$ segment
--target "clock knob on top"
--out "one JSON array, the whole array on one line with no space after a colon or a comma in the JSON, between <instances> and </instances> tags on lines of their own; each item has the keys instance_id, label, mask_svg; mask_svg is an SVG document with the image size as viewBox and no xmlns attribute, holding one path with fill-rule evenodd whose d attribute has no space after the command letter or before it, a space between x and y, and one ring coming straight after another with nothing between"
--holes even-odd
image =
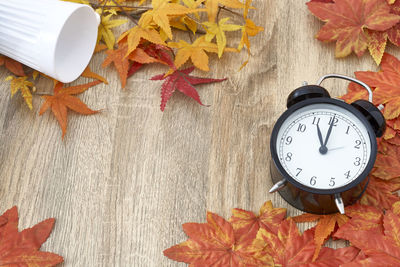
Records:
<instances>
[{"instance_id":1,"label":"clock knob on top","mask_svg":"<svg viewBox=\"0 0 400 267\"><path fill-rule=\"evenodd\" d=\"M330 95L327 90L320 86L316 85L305 85L295 90L288 96L287 101L287 108L289 108L295 104L302 101L307 99L325 97L330 98Z\"/></svg>"},{"instance_id":2,"label":"clock knob on top","mask_svg":"<svg viewBox=\"0 0 400 267\"><path fill-rule=\"evenodd\" d=\"M376 137L382 137L386 129L386 124L385 119L383 115L377 107L370 102L365 100L357 100L350 105L354 106L357 109L364 115L371 125L376 135Z\"/></svg>"}]
</instances>

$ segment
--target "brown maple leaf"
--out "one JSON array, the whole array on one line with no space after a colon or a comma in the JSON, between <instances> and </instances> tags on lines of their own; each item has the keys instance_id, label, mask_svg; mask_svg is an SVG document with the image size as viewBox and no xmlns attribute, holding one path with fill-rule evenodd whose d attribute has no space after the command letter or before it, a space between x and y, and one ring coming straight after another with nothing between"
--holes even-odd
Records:
<instances>
[{"instance_id":1,"label":"brown maple leaf","mask_svg":"<svg viewBox=\"0 0 400 267\"><path fill-rule=\"evenodd\" d=\"M310 214L306 213L292 218L294 221L299 223L302 222L311 222L318 221L317 226L316 224L314 238L316 248L313 257L313 261L316 260L325 241L331 236L335 229L336 225L340 226L339 227L347 222L348 218L346 215L338 213L326 215L322 215Z\"/></svg>"},{"instance_id":2,"label":"brown maple leaf","mask_svg":"<svg viewBox=\"0 0 400 267\"><path fill-rule=\"evenodd\" d=\"M317 259L313 261L313 257L316 246L314 239L314 228L307 230L301 235L294 221L290 218L289 218L280 224L277 235L267 231L264 229L260 229L254 242L254 246L261 249L273 257L274 264L280 266L306 266L309 264L314 264L311 266L337 266L352 261L358 253L357 249L353 247L348 247L334 250L326 247L321 248L320 254Z\"/></svg>"},{"instance_id":3,"label":"brown maple leaf","mask_svg":"<svg viewBox=\"0 0 400 267\"><path fill-rule=\"evenodd\" d=\"M266 201L260 209L258 216L252 212L237 208L232 210L232 215L230 221L235 231L236 239L239 240L242 236L246 236L250 235L255 237L259 229L263 228L273 233L277 233L279 225L283 221L286 216L286 208L273 208L272 201Z\"/></svg>"},{"instance_id":4,"label":"brown maple leaf","mask_svg":"<svg viewBox=\"0 0 400 267\"><path fill-rule=\"evenodd\" d=\"M0 266L9 267L19 266L34 267L49 267L57 265L59 263L63 262L63 258L59 255L48 252L39 251L40 247L48 238L53 228L55 220L54 218L48 219L38 224L31 228L26 229L21 232L18 231L18 212L16 207L13 207L0 216Z\"/></svg>"},{"instance_id":5,"label":"brown maple leaf","mask_svg":"<svg viewBox=\"0 0 400 267\"><path fill-rule=\"evenodd\" d=\"M26 76L26 75L23 69L23 65L20 63L12 59L5 56L1 56L0 54L0 66L5 65L6 68L14 74L18 76Z\"/></svg>"},{"instance_id":6,"label":"brown maple leaf","mask_svg":"<svg viewBox=\"0 0 400 267\"><path fill-rule=\"evenodd\" d=\"M354 224L353 219L349 220L349 222L341 227L335 234L336 237L348 240L356 247L360 249L365 256L352 262L345 266L400 266L400 216L391 210L387 210L383 216L383 230L378 228L366 229L360 228L348 227L348 224ZM362 225L362 221L360 218L356 218L358 224ZM369 223L367 220L365 224Z\"/></svg>"},{"instance_id":7,"label":"brown maple leaf","mask_svg":"<svg viewBox=\"0 0 400 267\"><path fill-rule=\"evenodd\" d=\"M164 255L171 259L192 264L189 266L233 266L263 266L272 264L271 257L266 256L261 257L253 250L251 245L254 238L241 238L240 243L235 240L234 230L231 224L216 214L207 212L207 223L187 223L183 225L183 229L188 236L189 240L165 250Z\"/></svg>"},{"instance_id":8,"label":"brown maple leaf","mask_svg":"<svg viewBox=\"0 0 400 267\"><path fill-rule=\"evenodd\" d=\"M82 93L91 87L101 83L100 81L94 81L89 83L76 86L69 87L63 88L63 84L59 82L54 86L54 95L47 95L41 96L45 101L41 107L39 113L41 115L50 108L57 120L62 130L62 137L63 139L67 130L67 114L68 108L80 114L89 115L99 112L92 110L78 98L75 95Z\"/></svg>"},{"instance_id":9,"label":"brown maple leaf","mask_svg":"<svg viewBox=\"0 0 400 267\"><path fill-rule=\"evenodd\" d=\"M368 46L369 39L367 30L384 31L390 28L399 22L400 17L390 13L390 7L385 1L379 0L337 0L332 3L324 3L320 1L314 1L307 3L309 10L317 17L326 23L321 29L316 36L318 40L328 42L336 41L336 57L344 57L348 55L353 51L360 57Z\"/></svg>"}]
</instances>

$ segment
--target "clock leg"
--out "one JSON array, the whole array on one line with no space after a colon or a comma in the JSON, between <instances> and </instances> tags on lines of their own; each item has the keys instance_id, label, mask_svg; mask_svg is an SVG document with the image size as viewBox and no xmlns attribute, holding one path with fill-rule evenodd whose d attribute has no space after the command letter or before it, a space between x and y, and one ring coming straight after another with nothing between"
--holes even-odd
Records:
<instances>
[{"instance_id":1,"label":"clock leg","mask_svg":"<svg viewBox=\"0 0 400 267\"><path fill-rule=\"evenodd\" d=\"M284 179L280 181L273 185L269 191L269 193L273 193L281 189L286 186L287 182L288 181Z\"/></svg>"},{"instance_id":2,"label":"clock leg","mask_svg":"<svg viewBox=\"0 0 400 267\"><path fill-rule=\"evenodd\" d=\"M345 212L343 200L340 194L335 194L335 203L337 207L337 208L341 214L345 214Z\"/></svg>"}]
</instances>

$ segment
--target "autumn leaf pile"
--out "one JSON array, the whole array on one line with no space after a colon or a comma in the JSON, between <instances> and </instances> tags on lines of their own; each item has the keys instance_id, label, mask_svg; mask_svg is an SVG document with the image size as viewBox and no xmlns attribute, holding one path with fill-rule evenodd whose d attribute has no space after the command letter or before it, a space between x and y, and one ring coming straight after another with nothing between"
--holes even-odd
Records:
<instances>
[{"instance_id":1,"label":"autumn leaf pile","mask_svg":"<svg viewBox=\"0 0 400 267\"><path fill-rule=\"evenodd\" d=\"M90 5L101 16L101 22L99 26L96 53L100 52L106 55L101 67L116 71L119 76L122 88L126 88L127 80L147 64L160 64L165 66L165 73L155 75L149 79L155 81L162 81L160 110L164 111L167 103L175 91L179 91L203 105L195 85L206 84L224 81L226 78L211 78L192 76L192 71L197 68L203 77L210 69L210 62L219 59L226 53L237 53L245 49L247 53L247 59L238 70L246 65L251 55L251 46L250 39L264 29L256 25L249 17L249 12L253 10L252 0L246 0L242 2L238 0L154 0L150 1L114 0L100 0L91 2L84 0L66 0L73 2ZM35 85L39 79L52 79L42 74L32 70L9 58L1 56L0 63L13 74L6 78L10 83L12 97L18 92L24 99L29 109L33 109L33 98L39 95L43 98L39 116L49 109L54 114L62 130L62 138L66 135L68 112L71 110L79 114L88 115L97 113L80 100L76 95L99 83L93 82L65 88L58 81L54 81L53 93L44 94ZM81 76L107 83L105 78L91 71L89 66ZM114 35L120 27L129 28L119 36Z\"/></svg>"},{"instance_id":2,"label":"autumn leaf pile","mask_svg":"<svg viewBox=\"0 0 400 267\"><path fill-rule=\"evenodd\" d=\"M345 57L354 52L359 58L368 49L375 62L379 65L388 42L396 46L400 46L400 0L311 0L307 4L311 13L325 23L315 37L322 42L336 42L336 49L335 51L336 57Z\"/></svg>"}]
</instances>

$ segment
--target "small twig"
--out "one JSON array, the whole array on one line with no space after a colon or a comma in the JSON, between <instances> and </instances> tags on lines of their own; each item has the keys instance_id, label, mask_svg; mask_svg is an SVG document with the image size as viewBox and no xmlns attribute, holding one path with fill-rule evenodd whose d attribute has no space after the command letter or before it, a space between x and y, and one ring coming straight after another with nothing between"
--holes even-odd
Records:
<instances>
[{"instance_id":1,"label":"small twig","mask_svg":"<svg viewBox=\"0 0 400 267\"><path fill-rule=\"evenodd\" d=\"M226 6L221 6L219 7L221 11L221 9L222 9L238 16L242 18L243 18L243 15L232 10L225 7Z\"/></svg>"},{"instance_id":2,"label":"small twig","mask_svg":"<svg viewBox=\"0 0 400 267\"><path fill-rule=\"evenodd\" d=\"M219 6L218 8L218 12L217 15L216 20L219 21L219 16L222 9L223 8Z\"/></svg>"},{"instance_id":3,"label":"small twig","mask_svg":"<svg viewBox=\"0 0 400 267\"><path fill-rule=\"evenodd\" d=\"M133 22L134 22L134 24L138 25L138 22L129 14L125 11L123 7L120 6L122 5L117 4L119 3L114 0L112 0L117 6L118 7L121 9L121 13L124 15Z\"/></svg>"}]
</instances>

